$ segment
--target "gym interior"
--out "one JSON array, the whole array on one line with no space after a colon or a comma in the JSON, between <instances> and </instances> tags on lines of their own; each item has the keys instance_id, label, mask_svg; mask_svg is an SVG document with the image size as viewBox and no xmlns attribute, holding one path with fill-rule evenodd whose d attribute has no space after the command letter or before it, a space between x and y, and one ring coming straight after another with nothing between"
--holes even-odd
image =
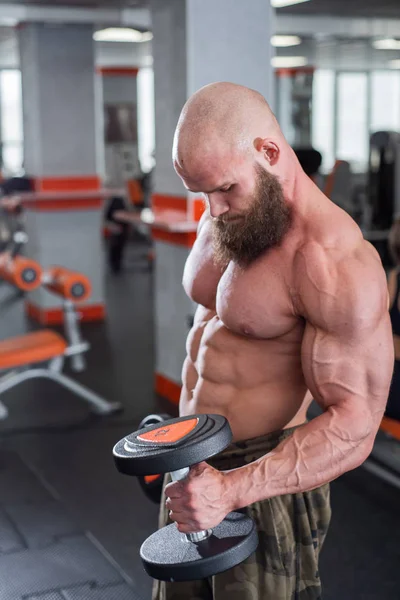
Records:
<instances>
[{"instance_id":1,"label":"gym interior","mask_svg":"<svg viewBox=\"0 0 400 600\"><path fill-rule=\"evenodd\" d=\"M178 417L187 336L192 327L197 304L186 296L181 279L205 206L201 194L187 191L173 169L172 156L174 133L182 107L190 96L209 83L226 80L258 91L266 98L305 172L331 201L347 212L377 251L388 278L398 266L390 252L390 237L400 213L400 3L396 0L196 0L11 0L0 5L0 600L151 600L153 580L139 555L143 542L157 530L162 478L156 467L129 472L115 458L116 443L135 432ZM400 596L400 398L393 389L370 455L361 465L331 482L332 520L319 562L325 600L398 600ZM313 401L307 419L317 419L322 409ZM186 463L179 463L162 473L182 469Z\"/></svg>"}]
</instances>

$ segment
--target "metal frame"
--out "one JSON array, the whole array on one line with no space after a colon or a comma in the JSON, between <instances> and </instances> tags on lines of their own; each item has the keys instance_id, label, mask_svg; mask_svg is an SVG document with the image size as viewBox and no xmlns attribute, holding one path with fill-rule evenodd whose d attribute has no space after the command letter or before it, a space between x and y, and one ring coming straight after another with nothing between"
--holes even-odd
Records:
<instances>
[{"instance_id":1,"label":"metal frame","mask_svg":"<svg viewBox=\"0 0 400 600\"><path fill-rule=\"evenodd\" d=\"M23 382L32 379L40 378L49 379L58 383L86 401L96 414L107 415L122 409L121 403L108 401L81 384L61 372L63 368L66 357L71 357L73 371L82 371L85 367L85 362L82 353L89 349L90 345L82 340L78 321L79 317L72 302L68 300L63 304L64 314L64 324L66 337L70 344L63 355L55 357L47 362L47 366L36 367L31 365L25 365L6 371L0 378L0 395ZM0 401L0 421L8 417L8 408Z\"/></svg>"}]
</instances>

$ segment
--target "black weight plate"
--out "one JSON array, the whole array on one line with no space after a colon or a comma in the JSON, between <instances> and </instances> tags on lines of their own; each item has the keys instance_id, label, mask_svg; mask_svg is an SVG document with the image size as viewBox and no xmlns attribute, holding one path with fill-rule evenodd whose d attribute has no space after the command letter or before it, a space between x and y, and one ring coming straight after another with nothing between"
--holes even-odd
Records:
<instances>
[{"instance_id":1,"label":"black weight plate","mask_svg":"<svg viewBox=\"0 0 400 600\"><path fill-rule=\"evenodd\" d=\"M198 543L188 542L184 534L180 533L174 523L159 530L146 539L139 550L146 572L155 579L166 581L188 581L206 578L227 570L246 560L256 549L258 545L258 536L254 521L242 513L233 512L228 515L213 531L209 538Z\"/></svg>"},{"instance_id":2,"label":"black weight plate","mask_svg":"<svg viewBox=\"0 0 400 600\"><path fill-rule=\"evenodd\" d=\"M151 476L157 478L150 481L146 481L146 476L142 475L137 477L141 487L146 496L154 503L159 504L161 499L163 484L164 474ZM149 426L158 424L168 420L172 419L171 415L165 413L161 414L154 413L146 416L139 424L139 430Z\"/></svg>"},{"instance_id":3,"label":"black weight plate","mask_svg":"<svg viewBox=\"0 0 400 600\"><path fill-rule=\"evenodd\" d=\"M228 421L222 415L193 415L176 419L171 419L162 423L142 429L122 439L114 446L113 453L115 463L118 470L122 473L129 475L149 475L170 472L193 465L206 460L224 450L232 442L232 433ZM197 421L195 428L191 431L188 423L188 434L174 441L163 435L174 431L174 425L179 425L190 420Z\"/></svg>"}]
</instances>

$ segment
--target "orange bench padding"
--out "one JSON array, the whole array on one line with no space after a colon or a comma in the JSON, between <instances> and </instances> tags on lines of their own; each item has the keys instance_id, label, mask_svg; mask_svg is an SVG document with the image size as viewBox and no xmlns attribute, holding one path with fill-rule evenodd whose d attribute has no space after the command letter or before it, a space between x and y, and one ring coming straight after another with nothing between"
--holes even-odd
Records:
<instances>
[{"instance_id":1,"label":"orange bench padding","mask_svg":"<svg viewBox=\"0 0 400 600\"><path fill-rule=\"evenodd\" d=\"M46 270L46 276L49 276L50 282L45 284L47 288L54 293L74 302L83 302L88 299L91 293L91 285L89 279L84 275L59 266L54 266ZM82 285L84 292L82 296L78 298L73 296L72 292L75 285Z\"/></svg>"},{"instance_id":2,"label":"orange bench padding","mask_svg":"<svg viewBox=\"0 0 400 600\"><path fill-rule=\"evenodd\" d=\"M20 256L14 257L16 258L6 260L0 267L0 278L17 287L23 291L31 291L35 289L41 284L42 276L42 268L37 262L31 259ZM30 272L29 282L24 279L24 272L29 270Z\"/></svg>"},{"instance_id":3,"label":"orange bench padding","mask_svg":"<svg viewBox=\"0 0 400 600\"><path fill-rule=\"evenodd\" d=\"M42 331L29 333L25 335L15 337L0 342L0 369L9 369L25 365L49 360L64 353L67 347L66 341L58 334L50 330L44 330Z\"/></svg>"}]
</instances>

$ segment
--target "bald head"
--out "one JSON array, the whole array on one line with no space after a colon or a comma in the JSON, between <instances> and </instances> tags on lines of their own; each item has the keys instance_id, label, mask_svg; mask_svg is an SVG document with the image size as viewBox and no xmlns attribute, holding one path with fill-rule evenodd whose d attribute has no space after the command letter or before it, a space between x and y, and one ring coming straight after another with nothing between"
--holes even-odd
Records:
<instances>
[{"instance_id":1,"label":"bald head","mask_svg":"<svg viewBox=\"0 0 400 600\"><path fill-rule=\"evenodd\" d=\"M194 162L202 164L207 162L207 158L213 161L221 159L227 151L231 157L252 151L256 140L268 137L279 138L283 137L276 119L264 97L259 93L246 87L230 83L215 83L204 87L194 94L186 103L181 113L174 138L173 157L175 166L184 170L187 165L192 166Z\"/></svg>"}]
</instances>

